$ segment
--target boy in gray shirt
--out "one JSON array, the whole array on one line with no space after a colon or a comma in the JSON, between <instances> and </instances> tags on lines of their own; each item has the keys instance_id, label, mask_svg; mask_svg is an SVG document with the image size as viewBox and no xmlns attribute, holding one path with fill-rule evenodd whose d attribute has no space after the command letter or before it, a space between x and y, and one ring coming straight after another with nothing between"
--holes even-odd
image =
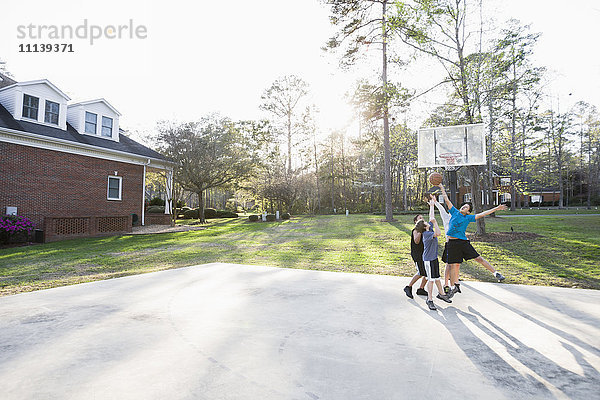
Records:
<instances>
[{"instance_id":1,"label":"boy in gray shirt","mask_svg":"<svg viewBox=\"0 0 600 400\"><path fill-rule=\"evenodd\" d=\"M428 296L426 303L430 310L437 310L432 300L433 284L435 280L438 291L437 298L449 303L451 303L449 297L445 294L441 285L440 279L439 262L437 257L438 245L438 241L437 237L442 235L434 215L435 200L430 200L429 222L419 221L416 226L417 232L422 232L422 239L424 247L423 258L428 281L427 286Z\"/></svg>"}]
</instances>

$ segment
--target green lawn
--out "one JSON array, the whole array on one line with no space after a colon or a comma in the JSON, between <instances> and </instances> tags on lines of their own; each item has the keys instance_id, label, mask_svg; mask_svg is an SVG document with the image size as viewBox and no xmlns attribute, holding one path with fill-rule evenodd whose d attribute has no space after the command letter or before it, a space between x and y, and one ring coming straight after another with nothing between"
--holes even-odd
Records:
<instances>
[{"instance_id":1,"label":"green lawn","mask_svg":"<svg viewBox=\"0 0 600 400\"><path fill-rule=\"evenodd\" d=\"M414 270L409 253L409 237L412 226L412 216L399 216L397 222L390 223L382 222L382 216L364 215L342 216L296 217L289 221L270 223L249 223L247 219L221 220L211 223L205 230L151 235L132 235L102 238L81 239L0 250L0 295L4 295L52 287L212 262L226 262L320 270L410 276ZM573 216L568 217L551 216L486 219L488 232L510 232L511 226L515 232L533 232L542 236L537 238L499 242L474 242L475 248L507 277L506 283L565 286L600 289L600 216ZM478 264L467 262L461 267L461 277L466 280L494 281L491 274Z\"/></svg>"},{"instance_id":2,"label":"green lawn","mask_svg":"<svg viewBox=\"0 0 600 400\"><path fill-rule=\"evenodd\" d=\"M500 216L505 215L553 215L576 214L600 214L600 211L596 205L589 210L584 207L571 207L567 209L563 209L553 208L549 209L547 208L529 208L517 209L513 211L508 210L506 211L499 211L496 213Z\"/></svg>"}]
</instances>

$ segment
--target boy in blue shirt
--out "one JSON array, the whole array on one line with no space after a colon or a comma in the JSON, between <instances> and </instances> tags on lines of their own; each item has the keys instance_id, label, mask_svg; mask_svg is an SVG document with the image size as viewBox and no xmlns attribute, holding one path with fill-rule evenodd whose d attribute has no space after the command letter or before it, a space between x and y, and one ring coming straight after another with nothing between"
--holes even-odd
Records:
<instances>
[{"instance_id":1,"label":"boy in blue shirt","mask_svg":"<svg viewBox=\"0 0 600 400\"><path fill-rule=\"evenodd\" d=\"M422 239L424 248L423 253L423 260L428 281L427 286L428 296L426 303L430 310L437 310L432 300L433 286L435 281L438 291L437 298L449 303L451 302L449 296L444 293L441 284L440 279L439 262L437 257L438 245L438 241L437 237L442 235L434 215L434 208L435 202L433 199L429 201L430 208L429 215L429 224L422 220L418 222L415 229L422 234Z\"/></svg>"},{"instance_id":2,"label":"boy in blue shirt","mask_svg":"<svg viewBox=\"0 0 600 400\"><path fill-rule=\"evenodd\" d=\"M472 259L479 263L492 272L498 281L501 282L506 278L491 266L491 264L477 253L466 236L466 229L469 224L494 212L500 210L507 210L507 205L500 205L491 209L475 215L471 215L472 207L471 203L463 203L458 211L449 200L442 183L439 186L447 204L451 217L448 230L445 232L448 240L447 245L447 263L450 269L450 281L452 285L449 295L450 298L456 293L461 292L458 282L460 264L464 261Z\"/></svg>"}]
</instances>

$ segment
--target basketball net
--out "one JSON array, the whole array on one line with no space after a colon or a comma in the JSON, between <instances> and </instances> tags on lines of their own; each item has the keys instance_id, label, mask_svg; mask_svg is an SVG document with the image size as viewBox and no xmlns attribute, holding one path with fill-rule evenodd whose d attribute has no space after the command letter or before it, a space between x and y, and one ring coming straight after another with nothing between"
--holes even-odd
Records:
<instances>
[{"instance_id":1,"label":"basketball net","mask_svg":"<svg viewBox=\"0 0 600 400\"><path fill-rule=\"evenodd\" d=\"M461 167L456 165L458 159L463 155L459 153L443 153L445 154L441 154L437 157L444 159L445 161L444 169L448 171L456 171L456 170Z\"/></svg>"}]
</instances>

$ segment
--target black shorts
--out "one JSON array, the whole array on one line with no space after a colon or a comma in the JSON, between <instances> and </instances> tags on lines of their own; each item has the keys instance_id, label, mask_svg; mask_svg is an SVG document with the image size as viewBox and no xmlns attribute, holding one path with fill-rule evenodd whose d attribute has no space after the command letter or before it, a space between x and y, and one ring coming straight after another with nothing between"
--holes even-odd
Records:
<instances>
[{"instance_id":1,"label":"black shorts","mask_svg":"<svg viewBox=\"0 0 600 400\"><path fill-rule=\"evenodd\" d=\"M447 241L444 246L443 255L442 253L442 258L441 258L443 263L448 263L447 260Z\"/></svg>"},{"instance_id":2,"label":"black shorts","mask_svg":"<svg viewBox=\"0 0 600 400\"><path fill-rule=\"evenodd\" d=\"M447 258L446 262L449 264L459 264L467 260L473 259L479 257L479 253L476 251L468 240L456 239L450 239L447 243Z\"/></svg>"},{"instance_id":3,"label":"black shorts","mask_svg":"<svg viewBox=\"0 0 600 400\"><path fill-rule=\"evenodd\" d=\"M429 281L440 280L439 262L437 258L436 259L429 261L424 261L424 263L427 275L426 274L428 282Z\"/></svg>"},{"instance_id":4,"label":"black shorts","mask_svg":"<svg viewBox=\"0 0 600 400\"><path fill-rule=\"evenodd\" d=\"M417 273L421 276L427 276L425 266L423 261L422 260L420 261L415 261L415 266L417 270Z\"/></svg>"}]
</instances>

